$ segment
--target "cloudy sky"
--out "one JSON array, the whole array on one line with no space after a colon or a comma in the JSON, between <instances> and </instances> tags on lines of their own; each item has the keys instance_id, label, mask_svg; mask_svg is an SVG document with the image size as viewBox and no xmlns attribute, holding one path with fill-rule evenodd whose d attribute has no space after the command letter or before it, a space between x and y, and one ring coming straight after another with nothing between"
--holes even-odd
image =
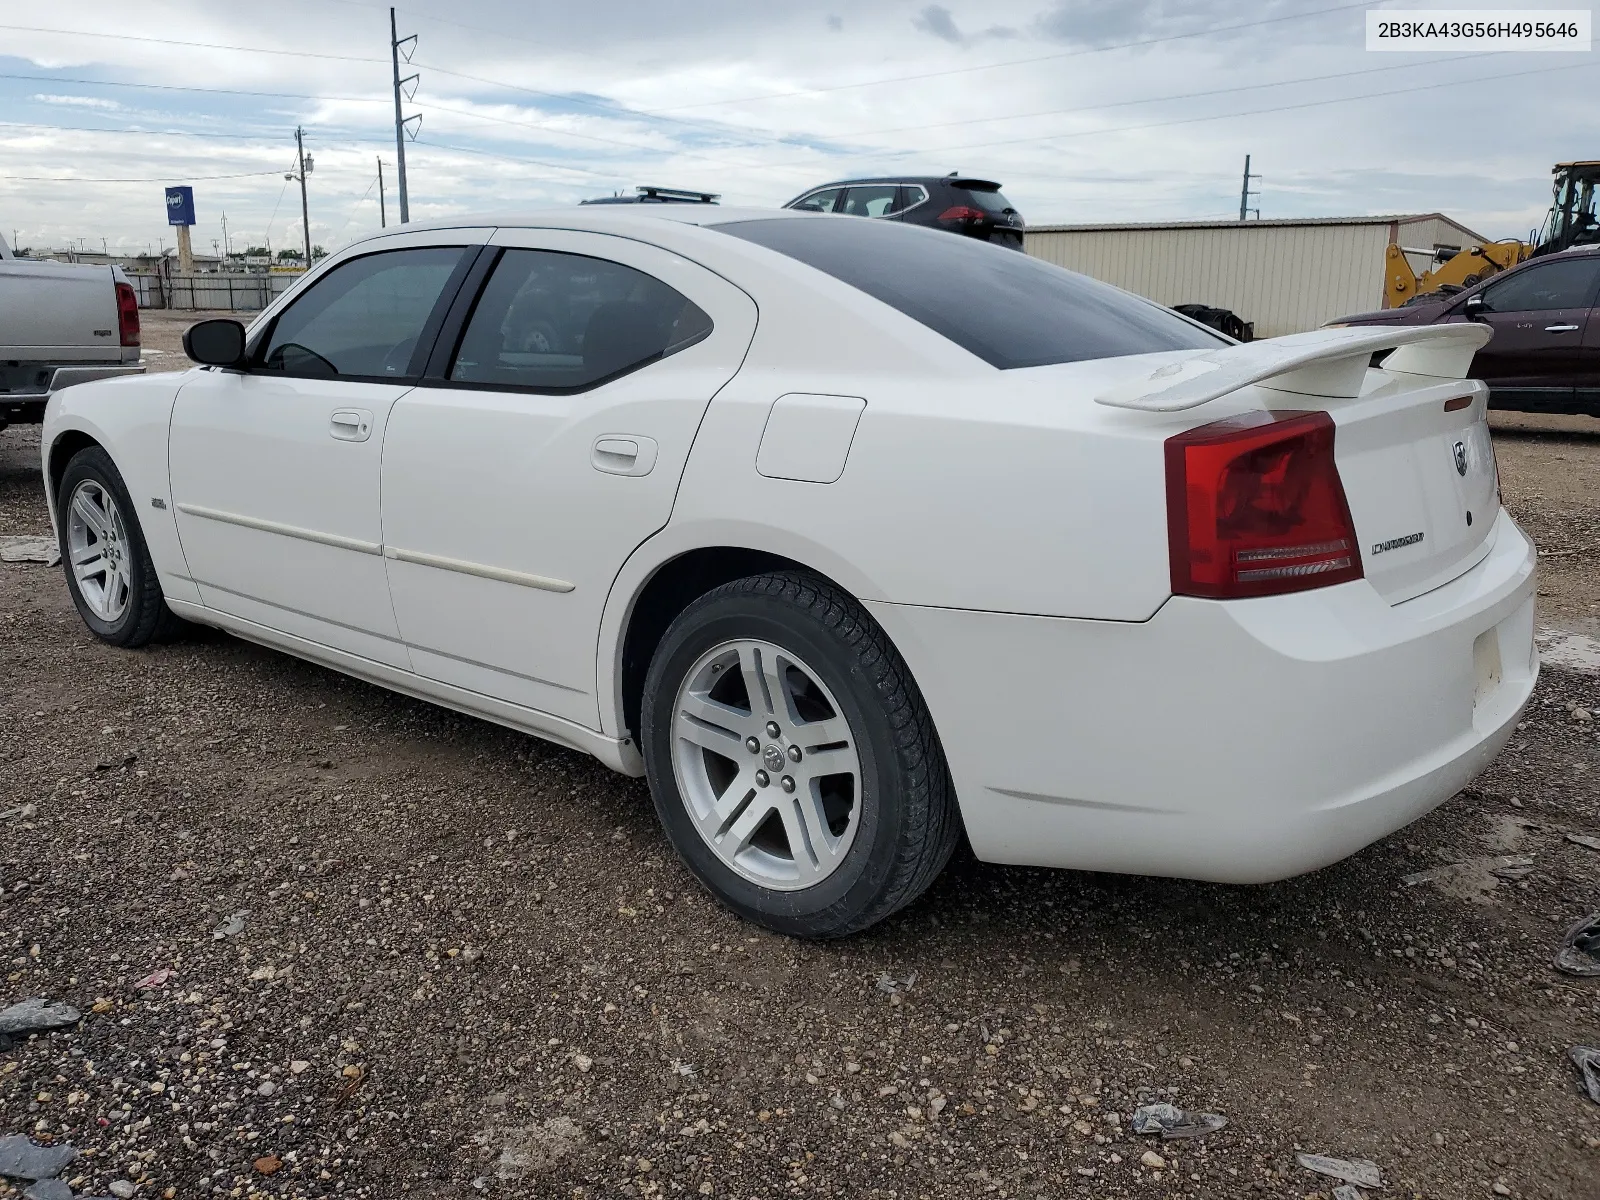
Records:
<instances>
[{"instance_id":1,"label":"cloudy sky","mask_svg":"<svg viewBox=\"0 0 1600 1200\"><path fill-rule=\"evenodd\" d=\"M399 34L418 36L408 73L421 76L405 111L423 117L407 153L412 220L573 202L646 183L714 190L728 203L775 206L815 183L862 174L963 172L996 178L1030 223L1236 217L1243 156L1253 154L1264 218L1442 210L1489 237L1525 235L1547 208L1552 162L1600 156L1600 77L1592 54L1380 54L1364 51L1364 9L1428 6L1330 0L1262 0L1247 6L1210 0L789 0L781 5L738 0L415 0L399 9ZM286 182L299 124L315 163L309 184L312 240L333 249L378 228L377 159L384 161L391 224L396 218L388 6L362 0L57 0L0 0L0 230L23 246L105 245L128 253L171 242L161 185L192 182L197 198L196 250L228 242L290 247L301 243L298 185Z\"/></svg>"}]
</instances>

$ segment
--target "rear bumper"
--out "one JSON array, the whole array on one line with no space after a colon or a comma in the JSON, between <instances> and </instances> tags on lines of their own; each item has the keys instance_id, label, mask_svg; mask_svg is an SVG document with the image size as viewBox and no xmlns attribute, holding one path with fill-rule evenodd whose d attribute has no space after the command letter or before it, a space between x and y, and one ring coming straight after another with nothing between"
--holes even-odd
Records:
<instances>
[{"instance_id":1,"label":"rear bumper","mask_svg":"<svg viewBox=\"0 0 1600 1200\"><path fill-rule=\"evenodd\" d=\"M1488 556L1454 582L1393 607L1363 581L1282 597L1223 603L1175 597L1146 623L1071 620L872 603L868 606L900 647L924 692L950 762L968 834L978 856L989 861L1250 883L1286 878L1335 862L1427 813L1475 777L1506 743L1538 677L1533 640L1534 548L1502 511Z\"/></svg>"}]
</instances>

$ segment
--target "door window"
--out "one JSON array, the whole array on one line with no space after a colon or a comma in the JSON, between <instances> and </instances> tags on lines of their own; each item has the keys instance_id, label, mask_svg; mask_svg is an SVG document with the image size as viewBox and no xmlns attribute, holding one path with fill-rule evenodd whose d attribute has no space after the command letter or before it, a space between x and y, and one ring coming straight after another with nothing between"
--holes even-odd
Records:
<instances>
[{"instance_id":1,"label":"door window","mask_svg":"<svg viewBox=\"0 0 1600 1200\"><path fill-rule=\"evenodd\" d=\"M510 248L498 262L471 317L450 372L452 381L492 386L528 388L546 392L577 392L682 350L708 336L713 326L707 313L663 282L622 264L582 255Z\"/></svg>"},{"instance_id":2,"label":"door window","mask_svg":"<svg viewBox=\"0 0 1600 1200\"><path fill-rule=\"evenodd\" d=\"M787 206L794 210L816 212L832 212L836 202L843 189L833 188L813 193Z\"/></svg>"},{"instance_id":3,"label":"door window","mask_svg":"<svg viewBox=\"0 0 1600 1200\"><path fill-rule=\"evenodd\" d=\"M1578 308L1588 307L1600 277L1600 257L1586 256L1532 266L1486 288L1482 293L1484 305L1490 311L1503 313Z\"/></svg>"},{"instance_id":4,"label":"door window","mask_svg":"<svg viewBox=\"0 0 1600 1200\"><path fill-rule=\"evenodd\" d=\"M895 184L851 187L846 190L844 204L840 211L850 215L883 217L892 211L898 188Z\"/></svg>"},{"instance_id":5,"label":"door window","mask_svg":"<svg viewBox=\"0 0 1600 1200\"><path fill-rule=\"evenodd\" d=\"M422 330L464 253L463 247L435 247L386 251L357 258L339 266L309 288L278 317L258 361L258 370L312 377L407 378Z\"/></svg>"}]
</instances>

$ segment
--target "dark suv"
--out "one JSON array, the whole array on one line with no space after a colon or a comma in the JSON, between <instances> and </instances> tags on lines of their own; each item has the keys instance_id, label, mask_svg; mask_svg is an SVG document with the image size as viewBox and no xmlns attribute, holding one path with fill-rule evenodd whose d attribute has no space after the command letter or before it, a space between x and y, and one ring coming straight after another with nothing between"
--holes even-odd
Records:
<instances>
[{"instance_id":1,"label":"dark suv","mask_svg":"<svg viewBox=\"0 0 1600 1200\"><path fill-rule=\"evenodd\" d=\"M783 206L789 209L865 216L939 228L1019 250L1023 249L1024 220L1001 192L999 183L952 174L944 177L890 177L833 182L806 192Z\"/></svg>"},{"instance_id":2,"label":"dark suv","mask_svg":"<svg viewBox=\"0 0 1600 1200\"><path fill-rule=\"evenodd\" d=\"M1418 298L1406 306L1343 317L1329 325L1411 325L1473 321L1491 326L1495 336L1475 354L1469 375L1490 384L1490 408L1600 416L1600 246L1588 246L1536 258L1471 287L1446 295Z\"/></svg>"},{"instance_id":3,"label":"dark suv","mask_svg":"<svg viewBox=\"0 0 1600 1200\"><path fill-rule=\"evenodd\" d=\"M580 205L651 203L680 203L717 204L720 199L720 194L647 186L636 187L634 195L616 195L580 201Z\"/></svg>"}]
</instances>

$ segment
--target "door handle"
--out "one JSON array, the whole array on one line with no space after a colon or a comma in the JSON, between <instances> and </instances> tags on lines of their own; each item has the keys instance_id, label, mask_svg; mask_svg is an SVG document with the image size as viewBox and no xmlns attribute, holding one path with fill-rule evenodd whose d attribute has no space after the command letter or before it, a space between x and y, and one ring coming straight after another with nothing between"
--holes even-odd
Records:
<instances>
[{"instance_id":1,"label":"door handle","mask_svg":"<svg viewBox=\"0 0 1600 1200\"><path fill-rule=\"evenodd\" d=\"M1546 326L1544 331L1549 332L1569 332L1578 330L1579 326L1574 324L1561 324L1557 325Z\"/></svg>"},{"instance_id":2,"label":"door handle","mask_svg":"<svg viewBox=\"0 0 1600 1200\"><path fill-rule=\"evenodd\" d=\"M330 415L330 435L337 439L358 442L363 442L369 439L372 431L373 416L369 410L338 410Z\"/></svg>"},{"instance_id":3,"label":"door handle","mask_svg":"<svg viewBox=\"0 0 1600 1200\"><path fill-rule=\"evenodd\" d=\"M591 464L597 470L607 473L635 477L647 475L654 467L658 454L658 445L655 440L641 435L621 434L603 434L594 440L591 452Z\"/></svg>"}]
</instances>

